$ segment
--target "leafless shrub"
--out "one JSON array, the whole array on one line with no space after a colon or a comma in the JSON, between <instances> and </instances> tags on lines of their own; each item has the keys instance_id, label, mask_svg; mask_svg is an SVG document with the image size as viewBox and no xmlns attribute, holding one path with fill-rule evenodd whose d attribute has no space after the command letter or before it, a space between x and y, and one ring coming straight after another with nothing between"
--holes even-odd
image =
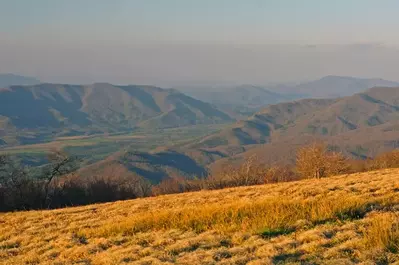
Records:
<instances>
[{"instance_id":1,"label":"leafless shrub","mask_svg":"<svg viewBox=\"0 0 399 265\"><path fill-rule=\"evenodd\" d=\"M367 166L368 170L374 170L388 168L395 168L399 167L399 150L392 150L394 151L384 153L375 157L376 158L369 161L368 160Z\"/></svg>"},{"instance_id":2,"label":"leafless shrub","mask_svg":"<svg viewBox=\"0 0 399 265\"><path fill-rule=\"evenodd\" d=\"M293 168L287 165L283 166L279 165L275 165L268 168L265 175L264 174L264 179L263 181L265 184L270 183L286 182L291 181L299 180L301 178L293 169Z\"/></svg>"},{"instance_id":3,"label":"leafless shrub","mask_svg":"<svg viewBox=\"0 0 399 265\"><path fill-rule=\"evenodd\" d=\"M163 180L157 185L152 188L152 193L155 195L169 194L176 193L181 193L185 191L185 179L181 178L167 178Z\"/></svg>"},{"instance_id":4,"label":"leafless shrub","mask_svg":"<svg viewBox=\"0 0 399 265\"><path fill-rule=\"evenodd\" d=\"M337 152L329 152L326 145L321 143L315 143L305 147L300 148L297 153L296 168L297 172L304 178L321 178L339 174L347 173L349 170L349 166L345 157L341 153Z\"/></svg>"}]
</instances>

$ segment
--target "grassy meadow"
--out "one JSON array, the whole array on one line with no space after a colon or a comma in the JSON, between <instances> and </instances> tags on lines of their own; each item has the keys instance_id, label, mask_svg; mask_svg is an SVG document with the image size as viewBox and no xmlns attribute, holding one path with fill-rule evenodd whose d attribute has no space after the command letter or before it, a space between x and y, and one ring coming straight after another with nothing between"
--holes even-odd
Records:
<instances>
[{"instance_id":1,"label":"grassy meadow","mask_svg":"<svg viewBox=\"0 0 399 265\"><path fill-rule=\"evenodd\" d=\"M89 163L92 163L103 159L111 154L120 150L130 150L148 152L160 146L168 147L186 143L215 132L226 126L226 124L213 124L211 125L197 125L175 128L147 130L142 129L129 133L110 134L73 136L69 137L58 137L42 143L28 144L21 145L0 147L0 155L3 154L15 155L28 161L39 159L44 159L47 154L53 150L62 150L66 151L70 154L81 158Z\"/></svg>"},{"instance_id":2,"label":"grassy meadow","mask_svg":"<svg viewBox=\"0 0 399 265\"><path fill-rule=\"evenodd\" d=\"M7 213L0 214L0 264L229 264L399 264L399 169L387 169L383 170L320 179L218 190L186 193L56 210Z\"/></svg>"}]
</instances>

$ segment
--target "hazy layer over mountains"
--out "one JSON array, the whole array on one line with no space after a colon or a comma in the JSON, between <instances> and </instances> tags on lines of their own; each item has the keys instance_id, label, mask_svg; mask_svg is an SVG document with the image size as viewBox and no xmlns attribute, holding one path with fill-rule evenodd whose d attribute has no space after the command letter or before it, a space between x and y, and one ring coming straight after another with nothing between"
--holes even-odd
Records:
<instances>
[{"instance_id":1,"label":"hazy layer over mountains","mask_svg":"<svg viewBox=\"0 0 399 265\"><path fill-rule=\"evenodd\" d=\"M366 42L351 44L329 44L311 45L289 44L285 41L274 44L246 44L235 41L224 43L206 43L200 42L184 43L140 44L139 39L127 45L125 39L116 43L114 38L101 40L97 38L87 43L77 42L72 38L66 38L62 31L56 36L63 40L61 45L51 46L55 31L51 36L43 45L33 44L29 41L29 35L23 37L27 40L16 45L17 40L4 38L0 43L0 72L4 71L37 76L43 81L52 83L87 84L98 82L106 82L114 84L146 84L164 87L182 87L198 83L216 84L230 82L236 85L245 84L264 85L269 83L311 81L330 74L363 77L379 77L389 80L397 80L397 70L399 66L399 51L395 46ZM343 29L341 26L338 31L340 36ZM273 32L279 34L273 26ZM132 33L129 26L128 32ZM309 44L307 39L304 44ZM241 41L250 42L246 39Z\"/></svg>"},{"instance_id":2,"label":"hazy layer over mountains","mask_svg":"<svg viewBox=\"0 0 399 265\"><path fill-rule=\"evenodd\" d=\"M212 103L221 108L232 113L247 114L251 114L270 104L275 104L281 102L289 101L302 98L332 98L348 96L364 91L369 88L376 87L392 87L399 86L399 82L388 81L381 79L374 79L358 78L342 76L327 76L320 79L295 85L280 84L261 86L246 85L236 86L218 86L214 87L210 86L199 86L191 88L179 88L180 90L189 95L204 101Z\"/></svg>"},{"instance_id":3,"label":"hazy layer over mountains","mask_svg":"<svg viewBox=\"0 0 399 265\"><path fill-rule=\"evenodd\" d=\"M0 72L0 88L2 88L14 85L33 85L41 83L39 82L41 81L35 78L18 75L12 74L1 74Z\"/></svg>"},{"instance_id":4,"label":"hazy layer over mountains","mask_svg":"<svg viewBox=\"0 0 399 265\"><path fill-rule=\"evenodd\" d=\"M312 98L319 98L340 97L349 96L363 91L369 88L376 87L392 87L399 86L399 82L389 81L382 79L376 79L358 78L342 76L334 76L330 75L317 80L305 83L300 84L296 86L291 87L287 87L288 92L302 94ZM284 91L284 88L280 89Z\"/></svg>"}]
</instances>

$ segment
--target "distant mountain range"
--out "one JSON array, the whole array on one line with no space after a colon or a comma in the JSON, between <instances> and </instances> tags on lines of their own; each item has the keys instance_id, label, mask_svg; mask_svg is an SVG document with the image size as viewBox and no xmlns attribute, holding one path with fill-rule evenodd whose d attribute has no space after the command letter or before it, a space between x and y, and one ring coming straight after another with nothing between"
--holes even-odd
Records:
<instances>
[{"instance_id":1,"label":"distant mountain range","mask_svg":"<svg viewBox=\"0 0 399 265\"><path fill-rule=\"evenodd\" d=\"M246 120L240 121L230 127L216 134L207 137L201 140L197 145L204 147L215 147L225 145L236 145L263 144L289 137L298 137L305 135L334 136L356 130L360 133L361 131L371 127L386 126L389 124L399 124L399 88L394 88L386 87L384 88L373 88L363 93L356 94L352 96L336 99L306 99L268 106Z\"/></svg>"},{"instance_id":2,"label":"distant mountain range","mask_svg":"<svg viewBox=\"0 0 399 265\"><path fill-rule=\"evenodd\" d=\"M182 88L181 90L191 96L206 102L211 103L220 108L234 115L241 115L241 117L250 115L262 108L270 104L274 104L299 98L304 95L299 95L294 93L286 94L270 91L263 87L250 85L240 85L242 86L212 88L208 88L186 89Z\"/></svg>"},{"instance_id":3,"label":"distant mountain range","mask_svg":"<svg viewBox=\"0 0 399 265\"><path fill-rule=\"evenodd\" d=\"M294 85L288 86L278 85L273 88L277 91L288 93L297 93L303 97L312 98L332 98L350 96L356 93L359 93L373 87L399 87L399 82L390 81L382 79L375 78L371 79L365 78L359 78L344 76L337 76L329 75L331 76L326 76L318 80L307 82L302 83L298 85Z\"/></svg>"},{"instance_id":4,"label":"distant mountain range","mask_svg":"<svg viewBox=\"0 0 399 265\"><path fill-rule=\"evenodd\" d=\"M365 157L372 156L378 153L399 147L399 88L387 87L382 88L376 87L349 97L334 99L307 99L274 105L267 107L246 120L238 122L234 125L218 133L205 137L190 147L217 150L225 153L234 146L246 147L239 155L232 154L235 162L255 153L265 161L287 162L295 158L295 150L298 146L318 140L327 142L332 147L344 152L348 155L359 157Z\"/></svg>"},{"instance_id":5,"label":"distant mountain range","mask_svg":"<svg viewBox=\"0 0 399 265\"><path fill-rule=\"evenodd\" d=\"M328 143L332 149L341 151L350 156L364 158L399 147L399 88L383 87L376 87L349 97L334 99L306 99L268 106L247 119L230 126L221 131L185 145L146 156L141 156L140 162L130 157L137 157L138 154L125 154L124 159L120 160L129 168L135 168L136 172L141 172L144 176L161 178L171 175L200 176L206 174L203 172L215 172L226 167L227 164L235 164L239 163L249 156L256 155L265 163L292 163L295 158L295 152L298 147L320 140ZM172 161L187 161L184 163L166 163ZM194 166L187 167L190 164Z\"/></svg>"},{"instance_id":6,"label":"distant mountain range","mask_svg":"<svg viewBox=\"0 0 399 265\"><path fill-rule=\"evenodd\" d=\"M251 115L268 105L304 98L333 98L349 96L366 90L373 87L399 87L399 82L389 81L381 79L370 79L340 76L327 76L317 80L294 85L287 85L281 84L261 86L246 85L226 87L208 87L178 88L185 93L200 100L211 103L229 113L239 118Z\"/></svg>"},{"instance_id":7,"label":"distant mountain range","mask_svg":"<svg viewBox=\"0 0 399 265\"><path fill-rule=\"evenodd\" d=\"M189 142L183 142L178 145L159 146L150 152L131 149L117 152L105 160L89 166L87 170L118 164L155 182L169 176L202 176L225 167L226 163L238 163L247 157L256 154L266 163L273 162L290 163L295 157L296 148L316 140L326 141L331 147L344 152L348 155L363 158L399 147L399 84L381 79L361 79L349 77L329 76L311 82L290 86L261 87L246 85L215 90L198 90L189 92L196 99L174 89L163 89L158 87L133 85L123 86L100 83L89 85L41 84L7 86L0 89L0 146L41 143L63 136L133 132L138 129L153 130L201 124L225 124L221 130L204 137L196 138Z\"/></svg>"},{"instance_id":8,"label":"distant mountain range","mask_svg":"<svg viewBox=\"0 0 399 265\"><path fill-rule=\"evenodd\" d=\"M23 76L12 74L1 74L0 72L0 88L2 88L14 85L32 85L39 84L40 82L40 80L36 79L37 78Z\"/></svg>"},{"instance_id":9,"label":"distant mountain range","mask_svg":"<svg viewBox=\"0 0 399 265\"><path fill-rule=\"evenodd\" d=\"M54 84L44 84L28 86L11 86L0 91L0 138L4 139L26 132L15 141L22 143L29 143L40 142L40 139L49 135L66 136L95 133L105 133L127 131L137 128L163 128L184 126L196 124L206 124L231 122L232 118L227 114L219 110L210 104L187 96L176 90L147 86L119 86L103 83L99 83L87 86Z\"/></svg>"}]
</instances>

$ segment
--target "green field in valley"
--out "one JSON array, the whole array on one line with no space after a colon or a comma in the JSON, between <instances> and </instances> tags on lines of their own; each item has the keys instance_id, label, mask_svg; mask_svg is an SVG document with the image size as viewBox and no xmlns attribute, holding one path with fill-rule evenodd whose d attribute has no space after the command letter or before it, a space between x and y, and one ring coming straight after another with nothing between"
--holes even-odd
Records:
<instances>
[{"instance_id":1,"label":"green field in valley","mask_svg":"<svg viewBox=\"0 0 399 265\"><path fill-rule=\"evenodd\" d=\"M82 159L87 163L92 163L101 160L115 152L120 151L135 151L148 152L156 148L163 147L168 147L186 143L220 130L227 124L214 124L212 125L196 125L176 128L152 130L138 130L133 132L104 135L100 135L60 137L48 142L34 144L13 146L0 148L0 154L4 154L15 155L28 162L37 163L45 159L46 155L53 150L61 150L78 157Z\"/></svg>"}]
</instances>

